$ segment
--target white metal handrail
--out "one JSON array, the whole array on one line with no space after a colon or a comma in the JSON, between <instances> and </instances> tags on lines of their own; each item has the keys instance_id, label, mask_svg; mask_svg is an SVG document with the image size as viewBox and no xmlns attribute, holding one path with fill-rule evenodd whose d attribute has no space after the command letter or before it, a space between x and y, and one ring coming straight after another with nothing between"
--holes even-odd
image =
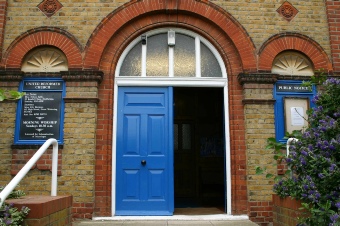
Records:
<instances>
[{"instance_id":1,"label":"white metal handrail","mask_svg":"<svg viewBox=\"0 0 340 226\"><path fill-rule=\"evenodd\" d=\"M33 166L39 159L49 147L51 145L53 145L52 162L52 171L51 192L51 196L56 196L57 194L57 179L58 157L58 143L56 139L52 138L50 138L44 143L32 157L25 165L10 182L1 192L0 195L0 207L1 207L3 203L11 192L13 191L18 184L26 175Z\"/></svg>"}]
</instances>

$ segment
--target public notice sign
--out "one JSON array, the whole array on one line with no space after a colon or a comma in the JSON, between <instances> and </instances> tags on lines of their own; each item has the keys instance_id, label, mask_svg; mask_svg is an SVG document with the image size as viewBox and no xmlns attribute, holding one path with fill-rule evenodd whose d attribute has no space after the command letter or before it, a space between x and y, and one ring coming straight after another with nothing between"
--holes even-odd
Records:
<instances>
[{"instance_id":1,"label":"public notice sign","mask_svg":"<svg viewBox=\"0 0 340 226\"><path fill-rule=\"evenodd\" d=\"M26 92L21 101L21 105L18 110L20 110L19 126L19 130L17 140L20 143L26 142L31 143L35 141L45 141L50 138L61 139L61 118L62 114L63 81L23 81L23 87L22 91Z\"/></svg>"},{"instance_id":2,"label":"public notice sign","mask_svg":"<svg viewBox=\"0 0 340 226\"><path fill-rule=\"evenodd\" d=\"M305 86L303 86L300 84L276 84L276 91L279 92L304 92L308 93L312 92L310 88Z\"/></svg>"}]
</instances>

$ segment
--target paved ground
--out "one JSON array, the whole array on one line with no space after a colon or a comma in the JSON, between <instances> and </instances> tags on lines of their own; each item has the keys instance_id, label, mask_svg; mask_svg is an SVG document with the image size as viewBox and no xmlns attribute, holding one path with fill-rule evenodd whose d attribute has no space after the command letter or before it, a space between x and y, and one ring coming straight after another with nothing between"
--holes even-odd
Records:
<instances>
[{"instance_id":1,"label":"paved ground","mask_svg":"<svg viewBox=\"0 0 340 226\"><path fill-rule=\"evenodd\" d=\"M235 216L224 214L210 214L202 215L175 214L171 216L125 216L103 217L95 217L94 220L83 220L74 222L73 226L113 226L177 226L184 226L188 225L203 226L257 226L257 224L250 221L247 215L239 215Z\"/></svg>"},{"instance_id":2,"label":"paved ground","mask_svg":"<svg viewBox=\"0 0 340 226\"><path fill-rule=\"evenodd\" d=\"M179 225L184 226L184 225L207 226L256 226L258 225L248 220L115 220L113 221L78 221L74 222L73 226L92 226L90 225L99 226L174 226Z\"/></svg>"}]
</instances>

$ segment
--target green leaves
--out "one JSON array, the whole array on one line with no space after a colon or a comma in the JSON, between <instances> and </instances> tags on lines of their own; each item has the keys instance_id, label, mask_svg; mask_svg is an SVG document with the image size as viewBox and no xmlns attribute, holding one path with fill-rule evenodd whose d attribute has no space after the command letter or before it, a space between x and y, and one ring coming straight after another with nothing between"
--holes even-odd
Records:
<instances>
[{"instance_id":1,"label":"green leaves","mask_svg":"<svg viewBox=\"0 0 340 226\"><path fill-rule=\"evenodd\" d=\"M11 204L4 203L0 208L0 211L4 212L2 217L0 217L0 226L5 226L9 225L14 226L21 225L28 214L30 210L28 207L23 207L20 211L15 207ZM25 195L25 193L21 190L13 190L6 199L19 198ZM4 186L0 186L0 191L1 191L5 188Z\"/></svg>"},{"instance_id":2,"label":"green leaves","mask_svg":"<svg viewBox=\"0 0 340 226\"><path fill-rule=\"evenodd\" d=\"M22 98L25 94L24 92L12 91L8 91L0 89L0 101L9 100L16 100Z\"/></svg>"},{"instance_id":3,"label":"green leaves","mask_svg":"<svg viewBox=\"0 0 340 226\"><path fill-rule=\"evenodd\" d=\"M266 169L265 167L264 169L258 166L259 167L256 167L255 171L256 169L256 175L260 175L263 174Z\"/></svg>"}]
</instances>

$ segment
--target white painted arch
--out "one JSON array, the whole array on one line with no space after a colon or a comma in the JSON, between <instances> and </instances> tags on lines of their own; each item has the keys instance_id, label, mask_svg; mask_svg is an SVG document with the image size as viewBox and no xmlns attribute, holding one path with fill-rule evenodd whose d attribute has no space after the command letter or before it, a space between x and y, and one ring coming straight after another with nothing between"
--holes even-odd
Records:
<instances>
[{"instance_id":1,"label":"white painted arch","mask_svg":"<svg viewBox=\"0 0 340 226\"><path fill-rule=\"evenodd\" d=\"M158 86L189 87L218 87L223 88L224 98L224 121L229 122L228 84L226 69L225 65L220 55L213 45L204 38L193 32L187 30L175 28L164 28L155 30L145 33L146 36L166 32L170 30L190 36L195 38L196 48L200 41L207 46L216 58L221 68L222 73L222 77L202 77L196 73L196 77L174 77L170 76L166 77L148 77L144 75L138 76L119 76L120 72L120 69L125 58L129 52L140 40L140 37L131 42L122 54L117 64L115 72L114 99L114 103L113 110L114 114L113 125L112 162L112 216L115 216L116 188L116 147L117 115L118 87L123 86ZM226 179L226 183L227 215L231 215L231 183L230 140L229 123L224 123L225 141L225 147L226 153L225 157L226 167L225 171ZM142 71L145 71L145 59L144 59L142 65ZM169 65L172 65L173 61L169 60ZM142 59L146 57L143 52L142 54ZM199 60L196 56L196 62ZM197 70L197 63L196 65L196 72Z\"/></svg>"}]
</instances>

